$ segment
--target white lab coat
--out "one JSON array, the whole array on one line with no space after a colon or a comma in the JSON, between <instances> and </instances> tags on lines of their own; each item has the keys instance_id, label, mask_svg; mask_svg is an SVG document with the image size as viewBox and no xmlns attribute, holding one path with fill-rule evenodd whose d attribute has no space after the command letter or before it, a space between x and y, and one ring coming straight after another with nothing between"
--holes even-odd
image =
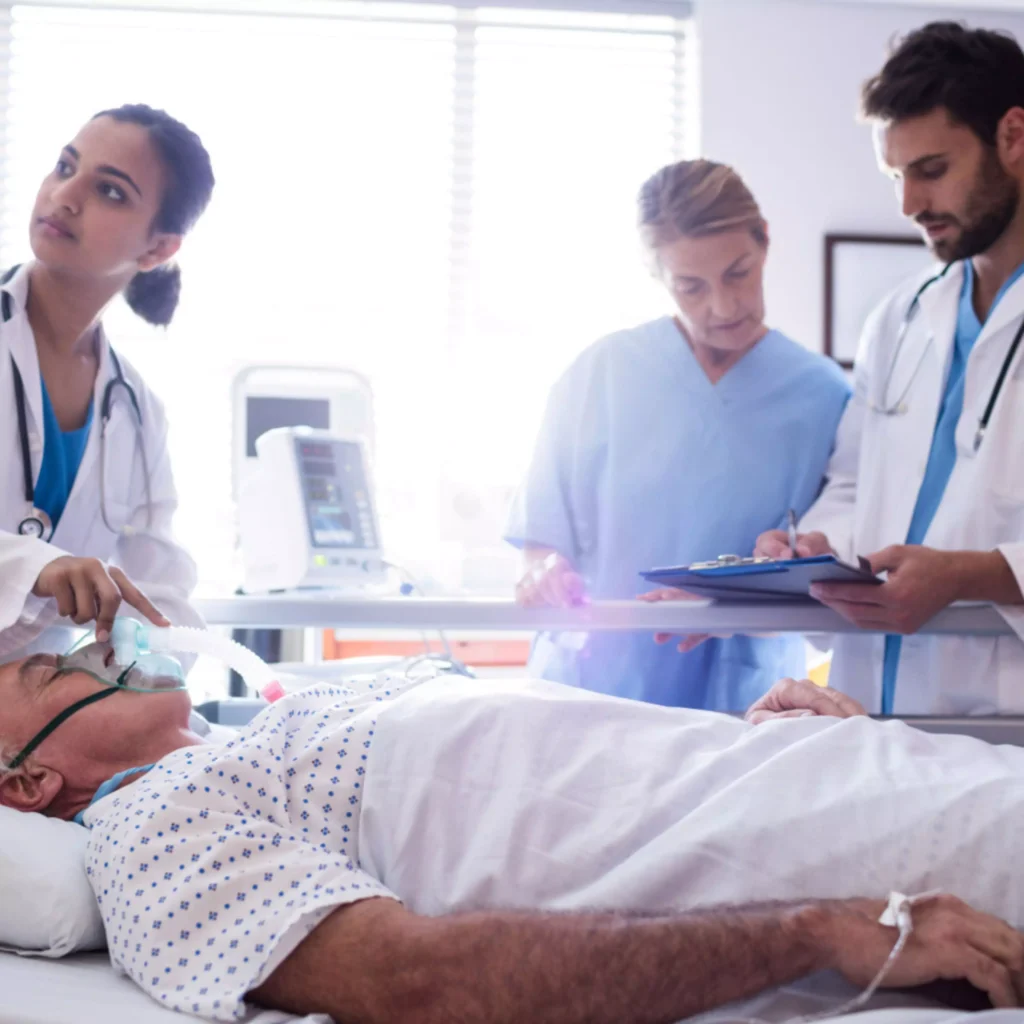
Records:
<instances>
[{"instance_id":1,"label":"white lab coat","mask_svg":"<svg viewBox=\"0 0 1024 1024\"><path fill-rule=\"evenodd\" d=\"M187 601L196 581L196 564L174 539L171 522L178 504L166 442L167 424L162 405L125 357L118 355L125 377L136 392L142 415L141 439L137 437L134 412L124 388L116 388L106 438L105 495L107 516L116 533L105 526L100 510L100 408L105 388L114 373L109 347L103 339L94 393L94 416L85 451L69 499L50 543L17 535L18 523L27 515L11 359L16 362L24 383L33 476L38 479L44 444L41 381L35 342L25 311L29 265L24 265L4 288L11 296L12 319L0 325L0 662L12 660L34 650L58 651L67 646L73 624L58 617L55 600L33 597L31 590L43 566L63 555L96 558L119 566L175 624L201 626L203 620ZM151 478L152 522L148 527L145 481L138 444L144 444Z\"/></svg>"},{"instance_id":2,"label":"white lab coat","mask_svg":"<svg viewBox=\"0 0 1024 1024\"><path fill-rule=\"evenodd\" d=\"M855 392L841 422L825 489L799 525L802 532L822 530L842 558L873 554L889 545L904 544L926 466L952 353L964 267L959 263L923 292L894 364L899 328L922 277L902 287L873 313L866 324L855 366ZM964 404L956 433L957 461L923 544L937 549L1001 551L1019 583L1024 584L1024 343L1014 359L979 450L974 450L975 433L1024 312L1024 281L1015 282L989 316L966 365ZM917 635L904 638L894 703L895 714L1018 714L1024 712L1024 607L999 607L1016 636L986 637ZM852 634L836 636L830 684L857 698L871 711L880 711L884 636ZM887 416L876 407L893 405L905 390L906 413Z\"/></svg>"}]
</instances>

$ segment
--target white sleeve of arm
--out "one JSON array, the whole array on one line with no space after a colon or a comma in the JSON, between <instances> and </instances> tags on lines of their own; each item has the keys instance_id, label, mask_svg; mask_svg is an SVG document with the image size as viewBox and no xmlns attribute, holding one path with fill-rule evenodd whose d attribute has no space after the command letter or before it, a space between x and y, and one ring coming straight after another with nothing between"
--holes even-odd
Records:
<instances>
[{"instance_id":1,"label":"white sleeve of arm","mask_svg":"<svg viewBox=\"0 0 1024 1024\"><path fill-rule=\"evenodd\" d=\"M819 497L801 520L799 527L801 533L820 531L827 537L833 549L843 561L855 561L854 540L855 510L863 428L870 390L871 368L875 362L875 349L885 304L869 317L862 334L854 369L854 391L840 421L832 454L826 474L826 482Z\"/></svg>"},{"instance_id":2,"label":"white sleeve of arm","mask_svg":"<svg viewBox=\"0 0 1024 1024\"><path fill-rule=\"evenodd\" d=\"M853 532L857 466L859 461L860 435L863 421L864 403L863 393L858 383L840 421L835 447L828 467L825 485L818 499L801 520L799 527L801 533L820 531L825 535L840 558L846 561L853 561ZM810 634L805 638L819 651L829 651L834 643L834 634Z\"/></svg>"},{"instance_id":3,"label":"white sleeve of arm","mask_svg":"<svg viewBox=\"0 0 1024 1024\"><path fill-rule=\"evenodd\" d=\"M46 565L68 553L38 539L0 531L0 658L21 649L33 641L58 618L56 601L33 596L32 591L39 574Z\"/></svg>"},{"instance_id":4,"label":"white sleeve of arm","mask_svg":"<svg viewBox=\"0 0 1024 1024\"><path fill-rule=\"evenodd\" d=\"M997 549L1004 557L1014 575L1020 589L1024 594L1024 542L1013 542L999 545ZM1018 605L996 605L997 610L1022 641L1024 641L1024 604Z\"/></svg>"},{"instance_id":5,"label":"white sleeve of arm","mask_svg":"<svg viewBox=\"0 0 1024 1024\"><path fill-rule=\"evenodd\" d=\"M828 468L824 488L816 501L800 521L800 533L821 532L826 536L833 549L845 562L854 559L853 545L854 521L860 442L864 411L863 398L858 388L850 400L838 427L836 442Z\"/></svg>"},{"instance_id":6,"label":"white sleeve of arm","mask_svg":"<svg viewBox=\"0 0 1024 1024\"><path fill-rule=\"evenodd\" d=\"M188 601L197 581L196 563L174 537L173 521L178 505L178 501L167 443L167 424L161 404L149 395L144 414L147 421L144 437L150 482L151 504L147 505L145 482L140 458L136 456L137 498L112 559L125 573L175 625L205 627L204 620Z\"/></svg>"},{"instance_id":7,"label":"white sleeve of arm","mask_svg":"<svg viewBox=\"0 0 1024 1024\"><path fill-rule=\"evenodd\" d=\"M862 333L854 370L854 392L840 421L832 454L826 474L826 482L817 500L802 518L798 528L804 533L819 531L825 535L840 558L849 562L855 562L854 540L855 510L862 435L870 385L870 365L874 362L875 340L878 336L882 306L868 320ZM833 634L811 634L806 638L816 649L827 652L834 644Z\"/></svg>"}]
</instances>

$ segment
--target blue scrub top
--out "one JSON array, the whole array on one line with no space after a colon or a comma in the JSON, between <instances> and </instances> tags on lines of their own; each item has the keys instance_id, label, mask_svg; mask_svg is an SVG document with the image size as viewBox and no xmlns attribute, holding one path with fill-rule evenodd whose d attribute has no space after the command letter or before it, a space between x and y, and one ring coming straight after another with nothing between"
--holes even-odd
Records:
<instances>
[{"instance_id":1,"label":"blue scrub top","mask_svg":"<svg viewBox=\"0 0 1024 1024\"><path fill-rule=\"evenodd\" d=\"M511 511L505 539L519 547L527 543L556 548L578 568L593 599L629 599L650 588L637 574L648 568L706 560L727 553L749 555L760 532L782 525L790 508L803 515L819 493L849 387L838 365L772 330L713 386L672 318L666 317L602 339L579 357L552 390L531 467ZM656 646L650 633L541 634L535 643L530 668L540 676L606 693L668 705L743 711L780 677L805 674L805 649L802 637L713 639L684 655L672 644Z\"/></svg>"},{"instance_id":2,"label":"blue scrub top","mask_svg":"<svg viewBox=\"0 0 1024 1024\"><path fill-rule=\"evenodd\" d=\"M965 371L968 358L983 328L983 322L978 318L973 305L974 270L972 261L966 260L950 365L924 477L922 481L905 543L916 545L922 544L941 501L956 462L955 436L963 405ZM886 635L883 664L882 714L891 715L894 704L899 663L902 647L902 636ZM989 310L989 316L1007 291L1024 273L1023 263L1010 276L999 290Z\"/></svg>"},{"instance_id":3,"label":"blue scrub top","mask_svg":"<svg viewBox=\"0 0 1024 1024\"><path fill-rule=\"evenodd\" d=\"M84 454L93 418L93 406L91 401L84 426L74 431L62 431L52 406L45 382L41 380L44 428L44 452L39 475L35 489L35 506L47 513L55 529L65 508Z\"/></svg>"}]
</instances>

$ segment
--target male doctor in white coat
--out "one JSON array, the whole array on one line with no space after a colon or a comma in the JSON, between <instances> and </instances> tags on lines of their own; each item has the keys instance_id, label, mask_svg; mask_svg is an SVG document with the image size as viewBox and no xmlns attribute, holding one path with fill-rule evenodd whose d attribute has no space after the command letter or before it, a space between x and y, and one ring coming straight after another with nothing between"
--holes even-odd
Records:
<instances>
[{"instance_id":1,"label":"male doctor in white coat","mask_svg":"<svg viewBox=\"0 0 1024 1024\"><path fill-rule=\"evenodd\" d=\"M880 167L892 178L904 215L915 222L944 269L905 284L876 310L866 324L855 367L855 393L841 422L825 489L800 524L799 555L835 552L844 559L867 556L875 572L888 574L884 586L818 585L813 595L871 634L837 636L830 683L878 714L983 714L1024 712L1024 380L1024 207L1024 53L1010 36L951 23L932 23L904 37L879 74L863 86L862 114L872 122ZM939 610L959 599L996 602L1016 636L912 636ZM788 558L787 540L779 530L759 537L757 553Z\"/></svg>"}]
</instances>

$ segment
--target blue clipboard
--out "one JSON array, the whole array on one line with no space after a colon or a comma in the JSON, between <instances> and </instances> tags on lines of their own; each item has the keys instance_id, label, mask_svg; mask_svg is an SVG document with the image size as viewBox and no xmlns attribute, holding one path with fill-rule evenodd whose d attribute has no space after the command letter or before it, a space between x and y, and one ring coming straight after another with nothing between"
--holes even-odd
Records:
<instances>
[{"instance_id":1,"label":"blue clipboard","mask_svg":"<svg viewBox=\"0 0 1024 1024\"><path fill-rule=\"evenodd\" d=\"M698 596L732 601L812 601L809 592L810 584L818 582L835 582L877 585L884 581L873 574L867 561L861 558L859 566L850 565L830 554L812 557L778 561L741 560L735 563L657 568L640 573L642 578L655 585L680 588Z\"/></svg>"}]
</instances>

